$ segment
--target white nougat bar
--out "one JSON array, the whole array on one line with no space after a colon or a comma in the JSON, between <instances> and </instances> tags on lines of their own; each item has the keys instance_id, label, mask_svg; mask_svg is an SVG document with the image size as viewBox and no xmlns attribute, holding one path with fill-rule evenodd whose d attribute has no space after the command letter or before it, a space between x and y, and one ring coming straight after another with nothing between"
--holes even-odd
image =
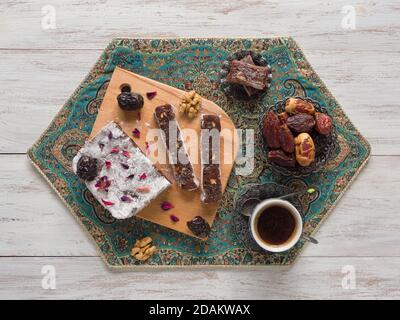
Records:
<instances>
[{"instance_id":1,"label":"white nougat bar","mask_svg":"<svg viewBox=\"0 0 400 320\"><path fill-rule=\"evenodd\" d=\"M84 181L87 187L98 201L117 219L123 219L128 218L136 214L145 207L161 193L172 184L156 169L152 163L123 131L117 123L110 122L91 140L87 142L79 151L73 160L73 170L77 174L77 166L79 159L83 156L87 156L98 160L98 176L91 181Z\"/></svg>"}]
</instances>

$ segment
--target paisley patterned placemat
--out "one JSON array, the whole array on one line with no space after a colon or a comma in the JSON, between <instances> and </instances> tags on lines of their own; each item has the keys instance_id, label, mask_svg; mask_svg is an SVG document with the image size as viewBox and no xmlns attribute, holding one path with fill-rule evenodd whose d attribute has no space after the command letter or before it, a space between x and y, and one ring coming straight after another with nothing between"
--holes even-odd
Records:
<instances>
[{"instance_id":1,"label":"paisley patterned placemat","mask_svg":"<svg viewBox=\"0 0 400 320\"><path fill-rule=\"evenodd\" d=\"M371 147L346 116L338 103L314 71L293 38L272 38L268 39L115 39L107 47L87 77L69 99L44 133L27 153L35 166L50 184L96 244L105 262L109 267L121 269L134 269L143 266L246 266L292 263L298 255L304 244L301 240L291 251L279 254L268 254L259 249L248 234L246 219L235 210L235 201L251 188L251 184L265 183L270 196L278 195L289 190L298 190L313 186L317 191L311 196L304 196L293 200L305 216L305 232L310 235L321 223L368 160ZM204 242L134 217L123 221L117 221L98 203L73 173L71 167L72 159L88 137L112 73L117 66L185 90L194 89L203 96L215 102L227 112L239 129L255 129L256 142L254 172L249 176L236 176L233 170L209 239ZM308 97L316 101L333 117L337 136L337 141L332 158L314 173L294 173L268 164L263 146L259 124L259 120L266 109L290 96ZM235 101L220 90L218 79L221 62L238 50L251 50L261 53L273 69L273 78L269 92L256 101L246 102ZM130 256L130 251L136 239L149 235L160 250L146 262L139 262Z\"/></svg>"}]
</instances>

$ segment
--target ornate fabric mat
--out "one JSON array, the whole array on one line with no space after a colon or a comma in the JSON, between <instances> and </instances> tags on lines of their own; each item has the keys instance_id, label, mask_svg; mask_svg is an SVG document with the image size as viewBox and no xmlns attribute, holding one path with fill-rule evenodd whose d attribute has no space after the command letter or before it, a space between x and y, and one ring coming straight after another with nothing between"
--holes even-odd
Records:
<instances>
[{"instance_id":1,"label":"ornate fabric mat","mask_svg":"<svg viewBox=\"0 0 400 320\"><path fill-rule=\"evenodd\" d=\"M265 39L116 39L109 44L87 77L76 90L44 133L28 152L29 157L94 241L107 266L120 269L137 268L141 266L193 266L197 265L232 266L280 264L291 264L305 244L301 241L290 251L280 254L267 254L258 248L249 235L246 219L235 210L235 203L255 183L266 184L268 193L273 196L310 186L318 191L311 196L304 196L293 200L305 216L305 232L310 235L321 223L368 160L371 148L344 113L340 106L314 71L293 39L287 38ZM116 221L93 197L73 173L71 167L72 159L88 137L112 73L116 65L137 73L185 90L194 89L205 97L215 102L229 114L239 129L255 129L256 140L254 172L249 176L231 176L209 239L203 242L134 217L128 220ZM333 157L321 168L311 174L303 173L295 175L291 172L271 166L267 163L259 126L259 120L266 109L289 96L304 96L319 102L333 118L338 138ZM240 50L253 50L260 53L273 68L273 79L269 93L257 101L249 103L236 101L226 97L219 87L218 74L222 62L230 55ZM130 257L130 250L137 239L148 235L152 237L159 250L145 264Z\"/></svg>"}]
</instances>

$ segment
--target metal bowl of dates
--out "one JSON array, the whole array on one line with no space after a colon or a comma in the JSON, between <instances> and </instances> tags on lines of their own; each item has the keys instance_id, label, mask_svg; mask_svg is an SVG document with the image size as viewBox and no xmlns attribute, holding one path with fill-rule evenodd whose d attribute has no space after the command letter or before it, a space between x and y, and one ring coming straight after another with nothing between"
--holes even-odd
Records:
<instances>
[{"instance_id":1,"label":"metal bowl of dates","mask_svg":"<svg viewBox=\"0 0 400 320\"><path fill-rule=\"evenodd\" d=\"M320 134L313 128L309 133L315 145L315 160L308 166L300 166L297 162L294 167L285 167L271 161L269 161L270 166L279 171L284 171L287 173L298 175L305 175L322 170L325 166L339 151L339 146L337 142L337 135L335 125L332 123L332 131L327 135ZM277 115L285 111L285 106L288 99L294 97L290 97L281 101L280 101L269 107L267 111L272 111ZM328 115L327 110L318 103L310 98L295 97L312 103L316 112L320 112ZM274 149L269 148L264 141L265 148L268 152ZM265 118L261 119L260 127L261 129Z\"/></svg>"},{"instance_id":2,"label":"metal bowl of dates","mask_svg":"<svg viewBox=\"0 0 400 320\"><path fill-rule=\"evenodd\" d=\"M262 56L261 54L251 51L247 50L243 50L235 53L230 56L223 62L219 75L219 80L222 91L229 97L239 100L244 101L248 101L257 99L267 92L270 86L272 75L271 66L267 62ZM232 83L227 81L227 77L229 73L231 68L231 64L233 60L241 60L250 55L253 61L255 66L267 67L269 70L269 77L268 75L266 86L264 90L257 90L253 89L253 94L249 95L244 86L240 84Z\"/></svg>"}]
</instances>

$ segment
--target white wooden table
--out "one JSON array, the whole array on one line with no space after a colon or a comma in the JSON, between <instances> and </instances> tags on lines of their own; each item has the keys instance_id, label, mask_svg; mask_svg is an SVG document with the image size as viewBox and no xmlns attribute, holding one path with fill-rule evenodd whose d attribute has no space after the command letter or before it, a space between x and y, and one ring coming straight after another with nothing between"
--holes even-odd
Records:
<instances>
[{"instance_id":1,"label":"white wooden table","mask_svg":"<svg viewBox=\"0 0 400 320\"><path fill-rule=\"evenodd\" d=\"M1 0L0 5L0 292L0 298L127 298L131 299L170 298L260 299L305 298L400 298L400 80L400 1L327 1L317 0L299 1L289 0L197 1L69 0ZM315 69L340 102L351 119L373 146L370 162L317 233L320 244L316 246L309 245L293 266L234 270L184 270L153 272L109 273L91 243L65 207L31 166L25 154L92 66L99 55L113 37L168 37L191 36L198 37L273 36L290 35L300 44ZM42 289L42 268L46 265L54 266L56 271L56 290ZM56 13L56 29L42 29L42 20L48 5L52 5ZM356 11L356 29L342 28L342 20L349 5ZM348 280L355 271L355 283Z\"/></svg>"}]
</instances>

